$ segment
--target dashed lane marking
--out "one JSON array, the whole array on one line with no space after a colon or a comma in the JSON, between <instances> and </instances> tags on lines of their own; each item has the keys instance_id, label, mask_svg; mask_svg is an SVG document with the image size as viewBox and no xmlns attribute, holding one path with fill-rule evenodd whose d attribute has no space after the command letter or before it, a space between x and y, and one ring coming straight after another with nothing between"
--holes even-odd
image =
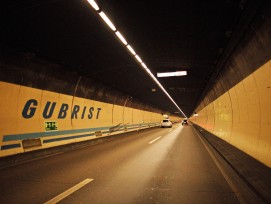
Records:
<instances>
[{"instance_id":1,"label":"dashed lane marking","mask_svg":"<svg viewBox=\"0 0 271 204\"><path fill-rule=\"evenodd\" d=\"M53 198L45 203L46 204L54 204L62 200L68 196L81 188L87 184L94 180L95 179L86 178L88 179L86 179L72 187L64 192Z\"/></svg>"},{"instance_id":2,"label":"dashed lane marking","mask_svg":"<svg viewBox=\"0 0 271 204\"><path fill-rule=\"evenodd\" d=\"M155 139L149 142L149 144L151 144L155 142L156 141L162 137L160 136Z\"/></svg>"}]
</instances>

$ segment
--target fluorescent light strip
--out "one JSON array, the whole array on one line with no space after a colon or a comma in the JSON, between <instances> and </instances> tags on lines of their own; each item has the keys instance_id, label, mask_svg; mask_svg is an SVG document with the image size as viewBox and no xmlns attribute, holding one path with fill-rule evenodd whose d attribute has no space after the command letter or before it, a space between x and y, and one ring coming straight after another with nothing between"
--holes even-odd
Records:
<instances>
[{"instance_id":1,"label":"fluorescent light strip","mask_svg":"<svg viewBox=\"0 0 271 204\"><path fill-rule=\"evenodd\" d=\"M171 72L157 73L157 77L169 77L178 76L182 76L187 75L187 71L177 71L175 72Z\"/></svg>"},{"instance_id":2,"label":"fluorescent light strip","mask_svg":"<svg viewBox=\"0 0 271 204\"><path fill-rule=\"evenodd\" d=\"M107 24L111 29L112 30L115 32L118 37L122 42L128 49L131 53L131 54L135 55L135 57L137 60L141 65L147 72L155 82L168 97L173 103L180 111L183 115L184 116L187 118L187 117L175 102L171 97L160 83L147 67L143 62L139 56L138 56L130 45L126 45L128 44L124 37L117 31L116 33L116 28L114 25L106 15L105 13L101 11L101 12L98 13L101 17ZM93 0L87 0L96 11L100 10L99 9L99 8L95 1Z\"/></svg>"},{"instance_id":3,"label":"fluorescent light strip","mask_svg":"<svg viewBox=\"0 0 271 204\"><path fill-rule=\"evenodd\" d=\"M130 45L127 45L128 50L134 55L136 55L135 51L133 49Z\"/></svg>"},{"instance_id":4,"label":"fluorescent light strip","mask_svg":"<svg viewBox=\"0 0 271 204\"><path fill-rule=\"evenodd\" d=\"M147 68L146 70L150 76L151 75L152 75L151 71Z\"/></svg>"},{"instance_id":5,"label":"fluorescent light strip","mask_svg":"<svg viewBox=\"0 0 271 204\"><path fill-rule=\"evenodd\" d=\"M148 69L146 65L142 62L141 65L144 67L142 68Z\"/></svg>"},{"instance_id":6,"label":"fluorescent light strip","mask_svg":"<svg viewBox=\"0 0 271 204\"><path fill-rule=\"evenodd\" d=\"M94 0L87 0L90 5L97 11L99 10L99 8L97 4Z\"/></svg>"},{"instance_id":7,"label":"fluorescent light strip","mask_svg":"<svg viewBox=\"0 0 271 204\"><path fill-rule=\"evenodd\" d=\"M142 62L141 58L137 55L135 55L135 57L137 60L137 62L138 60L141 64Z\"/></svg>"},{"instance_id":8,"label":"fluorescent light strip","mask_svg":"<svg viewBox=\"0 0 271 204\"><path fill-rule=\"evenodd\" d=\"M143 67L155 82L155 83L159 85L159 86L162 90L168 97L173 103L180 111L183 115L184 116L187 118L187 117L180 108L171 97L160 83L156 78L147 67L145 64L146 63L141 62L142 67Z\"/></svg>"},{"instance_id":9,"label":"fluorescent light strip","mask_svg":"<svg viewBox=\"0 0 271 204\"><path fill-rule=\"evenodd\" d=\"M184 116L187 118L187 117L181 109L171 97L168 93L156 78L151 72L150 75L152 78L159 86L162 90L168 97L173 103L180 111L183 115Z\"/></svg>"},{"instance_id":10,"label":"fluorescent light strip","mask_svg":"<svg viewBox=\"0 0 271 204\"><path fill-rule=\"evenodd\" d=\"M127 41L125 39L119 31L115 32L115 33L117 36L121 41L124 45L127 45Z\"/></svg>"},{"instance_id":11,"label":"fluorescent light strip","mask_svg":"<svg viewBox=\"0 0 271 204\"><path fill-rule=\"evenodd\" d=\"M104 21L104 23L105 21L107 25L114 31L116 31L116 28L109 18L108 18L104 12L100 12L99 14Z\"/></svg>"},{"instance_id":12,"label":"fluorescent light strip","mask_svg":"<svg viewBox=\"0 0 271 204\"><path fill-rule=\"evenodd\" d=\"M151 70L150 72L150 68L149 70L146 65L142 62L141 64L144 69L146 70L149 75L152 75Z\"/></svg>"}]
</instances>

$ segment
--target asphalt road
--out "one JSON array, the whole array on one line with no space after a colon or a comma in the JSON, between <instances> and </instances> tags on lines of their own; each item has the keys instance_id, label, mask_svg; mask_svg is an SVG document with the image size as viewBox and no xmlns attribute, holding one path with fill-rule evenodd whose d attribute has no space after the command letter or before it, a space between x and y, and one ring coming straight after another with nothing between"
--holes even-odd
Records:
<instances>
[{"instance_id":1,"label":"asphalt road","mask_svg":"<svg viewBox=\"0 0 271 204\"><path fill-rule=\"evenodd\" d=\"M217 204L231 203L229 204L239 203L237 197L210 155L202 141L191 126L174 125L173 128L154 128L150 130L135 132L126 137L121 136L110 141L80 149L48 157L0 170L1 189L0 194L0 203L57 203L91 203L95 204L148 203L178 203L201 204L206 203Z\"/></svg>"}]
</instances>

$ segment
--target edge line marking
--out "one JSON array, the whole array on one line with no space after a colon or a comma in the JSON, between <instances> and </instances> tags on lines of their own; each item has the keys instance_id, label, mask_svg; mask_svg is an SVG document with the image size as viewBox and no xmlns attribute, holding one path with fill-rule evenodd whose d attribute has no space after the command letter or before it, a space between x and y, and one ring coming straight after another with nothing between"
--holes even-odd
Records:
<instances>
[{"instance_id":1,"label":"edge line marking","mask_svg":"<svg viewBox=\"0 0 271 204\"><path fill-rule=\"evenodd\" d=\"M206 149L213 161L221 173L224 178L235 195L238 200L241 204L245 203L245 202L239 194L239 192L237 188L233 182L219 163L219 162L214 155L210 149L207 145L202 137L193 126L194 133L195 131L197 135L198 135L202 143Z\"/></svg>"}]
</instances>

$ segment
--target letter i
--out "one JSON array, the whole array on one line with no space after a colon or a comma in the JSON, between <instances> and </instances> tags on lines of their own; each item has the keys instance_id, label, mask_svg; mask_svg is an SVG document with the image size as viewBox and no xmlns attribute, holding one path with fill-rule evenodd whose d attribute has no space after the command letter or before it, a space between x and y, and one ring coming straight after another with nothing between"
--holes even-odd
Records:
<instances>
[{"instance_id":1,"label":"letter i","mask_svg":"<svg viewBox=\"0 0 271 204\"><path fill-rule=\"evenodd\" d=\"M85 105L82 113L81 118L82 119L84 119L85 111L86 111L86 107Z\"/></svg>"}]
</instances>

